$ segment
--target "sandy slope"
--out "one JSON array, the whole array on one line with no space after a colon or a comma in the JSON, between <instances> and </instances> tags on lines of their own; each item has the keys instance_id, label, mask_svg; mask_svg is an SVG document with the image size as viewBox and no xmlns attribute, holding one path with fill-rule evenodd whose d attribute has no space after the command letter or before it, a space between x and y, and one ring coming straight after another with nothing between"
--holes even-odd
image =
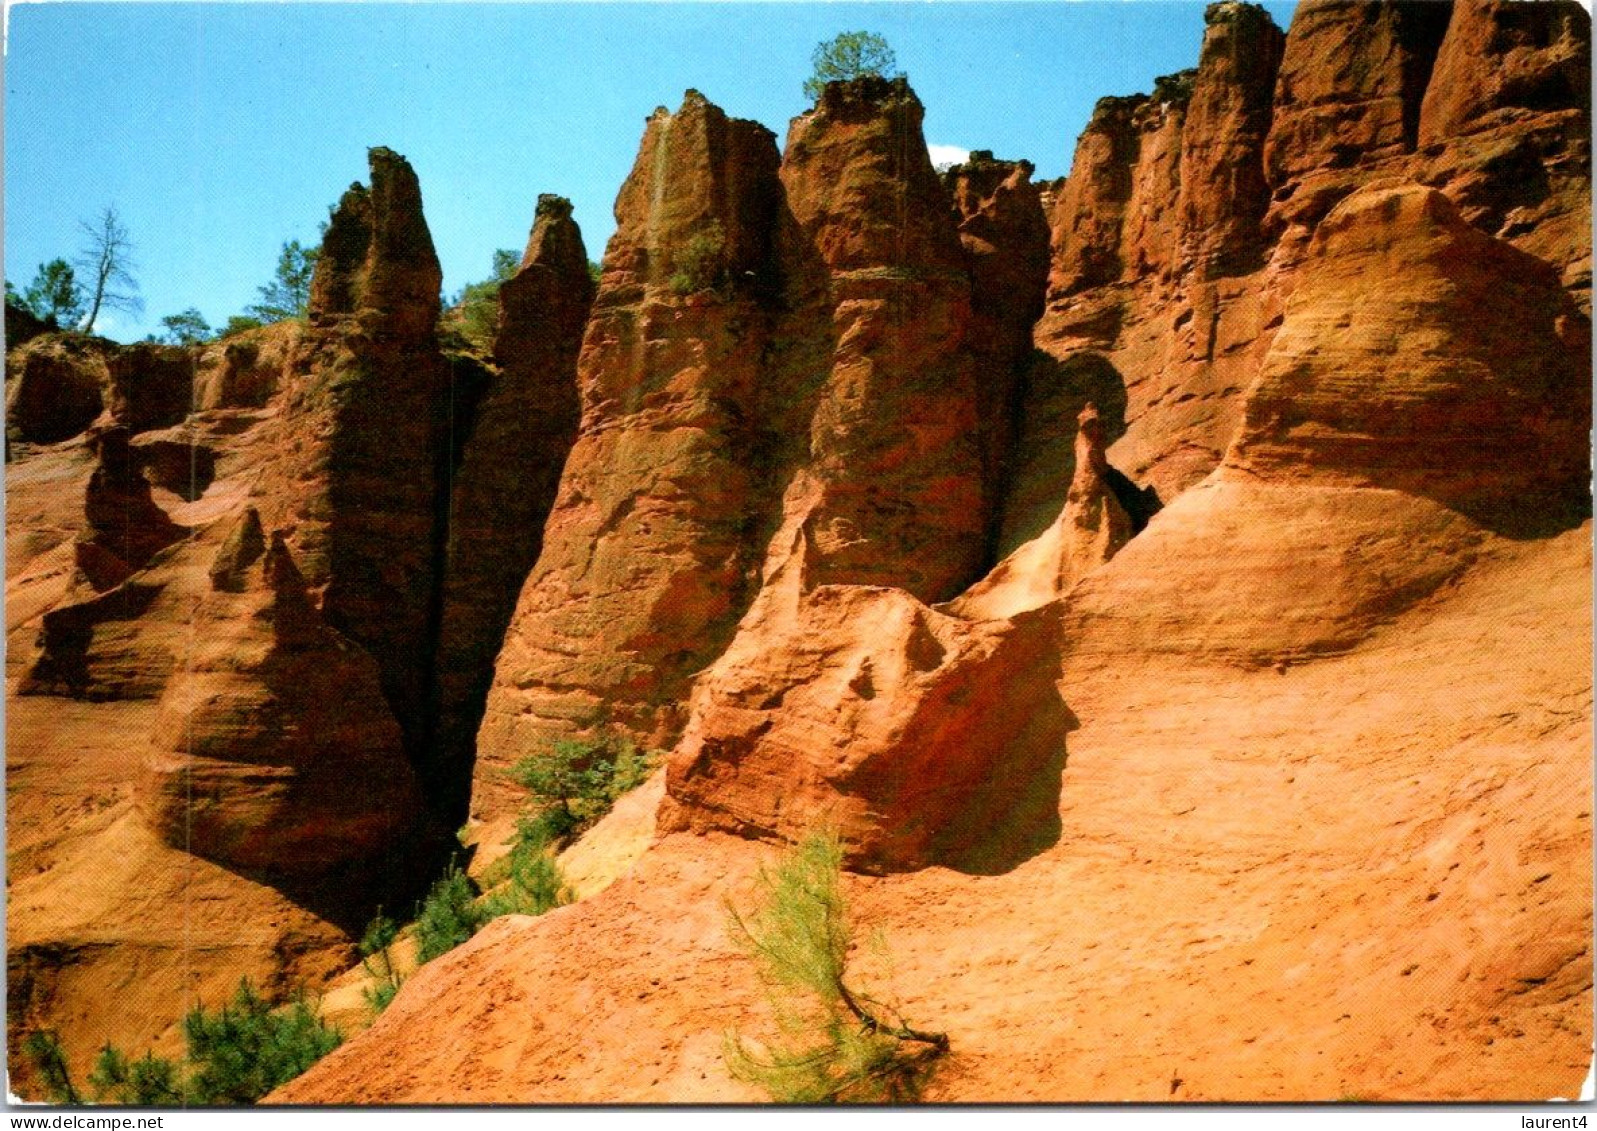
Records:
<instances>
[{"instance_id":1,"label":"sandy slope","mask_svg":"<svg viewBox=\"0 0 1597 1131\"><path fill-rule=\"evenodd\" d=\"M1589 1065L1591 1038L1591 567L1588 526L1545 542L1483 541L1469 570L1343 655L1275 668L1096 652L1067 661L1062 688L1077 720L1059 790L1060 833L1054 845L1001 875L967 875L943 869L848 883L862 920L886 931L903 1008L914 1022L948 1030L956 1053L930 1098L949 1100L1525 1099L1576 1094ZM504 919L416 976L377 1025L272 1098L286 1102L675 1102L758 1099L726 1076L721 1035L731 1025L756 1031L769 1017L747 965L725 938L723 898L747 898L747 875L770 848L728 838L675 835L658 842L627 877L580 904L537 919Z\"/></svg>"}]
</instances>

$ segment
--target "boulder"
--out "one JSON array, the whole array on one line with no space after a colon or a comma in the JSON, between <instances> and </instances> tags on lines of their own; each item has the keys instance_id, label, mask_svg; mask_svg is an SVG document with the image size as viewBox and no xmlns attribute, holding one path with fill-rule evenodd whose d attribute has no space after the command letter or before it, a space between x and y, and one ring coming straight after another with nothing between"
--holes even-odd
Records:
<instances>
[{"instance_id":1,"label":"boulder","mask_svg":"<svg viewBox=\"0 0 1597 1131\"><path fill-rule=\"evenodd\" d=\"M1058 771L1068 715L1058 693L1057 610L1043 610L1007 620L972 623L934 611L902 590L869 586L807 585L807 547L796 546L780 576L764 591L725 654L695 683L690 722L668 765L667 796L657 823L661 831L719 832L790 841L822 827L838 832L848 866L865 871L905 871L939 863L959 865L971 851L1002 856L1003 842L1027 842L1035 820L1057 820L1057 778L1048 790L1049 766ZM1039 789L1048 796L1041 811L1027 806Z\"/></svg>"}]
</instances>

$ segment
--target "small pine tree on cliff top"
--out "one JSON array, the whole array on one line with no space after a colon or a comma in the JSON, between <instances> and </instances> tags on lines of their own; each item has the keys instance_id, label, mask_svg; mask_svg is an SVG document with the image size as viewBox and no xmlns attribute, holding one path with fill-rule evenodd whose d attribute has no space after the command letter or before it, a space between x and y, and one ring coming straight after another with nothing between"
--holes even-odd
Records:
<instances>
[{"instance_id":1,"label":"small pine tree on cliff top","mask_svg":"<svg viewBox=\"0 0 1597 1131\"><path fill-rule=\"evenodd\" d=\"M816 46L812 56L813 74L803 85L805 95L813 101L818 101L827 82L849 80L869 75L893 79L899 75L895 54L882 36L868 31L849 31Z\"/></svg>"}]
</instances>

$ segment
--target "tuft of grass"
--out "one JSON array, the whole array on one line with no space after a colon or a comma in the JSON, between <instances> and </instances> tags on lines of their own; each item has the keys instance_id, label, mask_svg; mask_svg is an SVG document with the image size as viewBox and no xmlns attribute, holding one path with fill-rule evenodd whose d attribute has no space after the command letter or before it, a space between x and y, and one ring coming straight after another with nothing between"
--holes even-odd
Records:
<instances>
[{"instance_id":1,"label":"tuft of grass","mask_svg":"<svg viewBox=\"0 0 1597 1131\"><path fill-rule=\"evenodd\" d=\"M762 900L747 915L728 904L728 930L734 943L755 963L782 1035L776 1045L759 1045L734 1032L727 1035L724 1051L733 1077L760 1087L777 1103L899 1103L917 1100L950 1044L946 1034L911 1028L894 1008L851 983L848 966L857 931L841 889L841 847L834 833L817 833L805 838L772 867L760 869L756 882Z\"/></svg>"}]
</instances>

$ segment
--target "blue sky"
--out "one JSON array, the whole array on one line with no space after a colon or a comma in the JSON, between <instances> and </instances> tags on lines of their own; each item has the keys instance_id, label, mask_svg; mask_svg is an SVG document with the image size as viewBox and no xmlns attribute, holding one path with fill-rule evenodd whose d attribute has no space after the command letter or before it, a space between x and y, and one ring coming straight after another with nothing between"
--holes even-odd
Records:
<instances>
[{"instance_id":1,"label":"blue sky","mask_svg":"<svg viewBox=\"0 0 1597 1131\"><path fill-rule=\"evenodd\" d=\"M365 148L384 144L406 155L418 172L448 291L487 275L495 247L522 248L539 192L570 196L593 259L613 229L611 206L635 153L645 119L657 104L675 108L691 86L735 116L757 119L785 139L788 120L808 107L801 90L816 43L856 27L885 35L925 106L927 142L1033 160L1041 178L1066 174L1075 140L1098 96L1149 90L1153 77L1195 64L1202 34L1203 2L1147 0L1007 3L902 0L892 3L416 4L26 4L10 7L5 62L5 277L24 287L40 262L78 250L77 221L115 203L132 235L145 314L100 325L110 336L129 341L156 330L161 317L194 305L215 325L254 300L286 238L315 241L318 223L349 182L366 178ZM1284 28L1293 4L1266 4Z\"/></svg>"}]
</instances>

